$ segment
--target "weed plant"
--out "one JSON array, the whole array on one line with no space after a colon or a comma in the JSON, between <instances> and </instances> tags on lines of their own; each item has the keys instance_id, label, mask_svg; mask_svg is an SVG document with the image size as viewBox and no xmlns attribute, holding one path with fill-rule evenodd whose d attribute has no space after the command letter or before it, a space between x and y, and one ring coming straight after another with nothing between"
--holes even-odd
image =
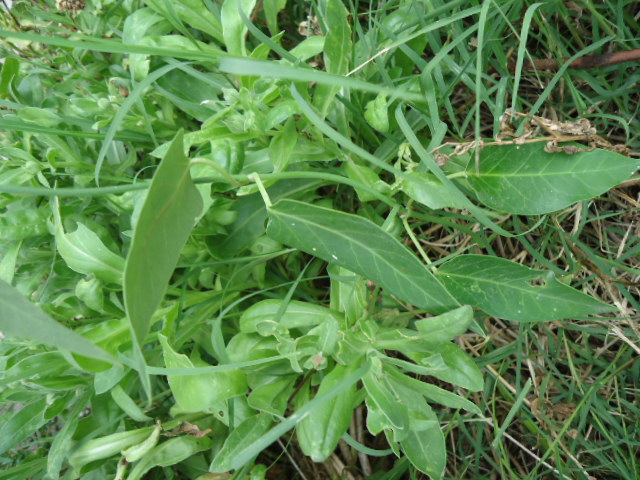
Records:
<instances>
[{"instance_id":1,"label":"weed plant","mask_svg":"<svg viewBox=\"0 0 640 480\"><path fill-rule=\"evenodd\" d=\"M637 63L582 70L571 69L571 58L639 47L638 2L421 1L263 0L141 0L15 1L0 21L0 332L0 479L124 479L421 478L638 479L640 365L638 183L640 132ZM530 59L558 58L557 70L534 70Z\"/></svg>"}]
</instances>

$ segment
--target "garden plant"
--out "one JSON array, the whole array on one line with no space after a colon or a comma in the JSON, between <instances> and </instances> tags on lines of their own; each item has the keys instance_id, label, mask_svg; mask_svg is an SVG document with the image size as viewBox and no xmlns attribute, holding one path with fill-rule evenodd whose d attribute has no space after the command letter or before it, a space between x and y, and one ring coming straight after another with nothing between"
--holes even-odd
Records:
<instances>
[{"instance_id":1,"label":"garden plant","mask_svg":"<svg viewBox=\"0 0 640 480\"><path fill-rule=\"evenodd\" d=\"M639 478L640 374L638 176L640 73L636 62L598 65L599 55L639 48L638 2L346 0L17 0L4 4L0 26L0 274L0 479L137 479L408 478Z\"/></svg>"}]
</instances>

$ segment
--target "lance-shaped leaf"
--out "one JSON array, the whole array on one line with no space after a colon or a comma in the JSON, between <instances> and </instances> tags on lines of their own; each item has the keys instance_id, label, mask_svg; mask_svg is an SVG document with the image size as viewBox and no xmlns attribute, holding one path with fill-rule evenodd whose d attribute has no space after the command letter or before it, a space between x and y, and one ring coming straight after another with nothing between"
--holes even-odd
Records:
<instances>
[{"instance_id":1,"label":"lance-shaped leaf","mask_svg":"<svg viewBox=\"0 0 640 480\"><path fill-rule=\"evenodd\" d=\"M282 243L295 247L329 262L334 263L375 282L400 299L435 313L441 313L460 306L443 286L410 251L391 235L372 222L361 217L292 200L281 200L269 209L269 223L266 234Z\"/></svg>"},{"instance_id":2,"label":"lance-shaped leaf","mask_svg":"<svg viewBox=\"0 0 640 480\"><path fill-rule=\"evenodd\" d=\"M243 22L239 12L239 7L246 15L250 15L256 3L256 0L224 0L220 13L222 28L222 32L227 52L233 55L243 57L247 56L245 41L245 37L248 29Z\"/></svg>"},{"instance_id":3,"label":"lance-shaped leaf","mask_svg":"<svg viewBox=\"0 0 640 480\"><path fill-rule=\"evenodd\" d=\"M139 217L135 230L130 251L126 263L124 277L124 295L127 314L138 342L142 343L148 331L151 318L163 297L184 245L202 208L201 197L190 176L188 160L183 152L183 135L180 131L172 142L153 179Z\"/></svg>"},{"instance_id":4,"label":"lance-shaped leaf","mask_svg":"<svg viewBox=\"0 0 640 480\"><path fill-rule=\"evenodd\" d=\"M354 384L333 401L326 403L313 411L303 420L297 426L298 437L300 446L303 452L316 462L321 462L328 458L334 451L340 439L348 429L350 425L355 404L357 388ZM347 375L355 370L356 365L345 367L337 364L332 371L323 378L317 394L321 394L329 390Z\"/></svg>"},{"instance_id":5,"label":"lance-shaped leaf","mask_svg":"<svg viewBox=\"0 0 640 480\"><path fill-rule=\"evenodd\" d=\"M106 282L121 283L124 264L123 258L109 250L100 239L97 234L81 223L77 222L77 230L71 233L64 232L57 199L53 201L54 229L57 250L70 268L77 272L89 275L93 274L98 278Z\"/></svg>"},{"instance_id":6,"label":"lance-shaped leaf","mask_svg":"<svg viewBox=\"0 0 640 480\"><path fill-rule=\"evenodd\" d=\"M193 375L167 375L170 387L177 404L187 412L207 412L216 405L238 395L245 394L247 387L245 372L238 370L205 373ZM158 335L162 347L166 368L191 369L195 366L186 355L178 353L169 345L167 338L162 335Z\"/></svg>"},{"instance_id":7,"label":"lance-shaped leaf","mask_svg":"<svg viewBox=\"0 0 640 480\"><path fill-rule=\"evenodd\" d=\"M24 298L20 292L0 279L0 332L13 336L28 339L89 357L107 361L114 364L116 359L87 339L58 323L43 312L35 305Z\"/></svg>"},{"instance_id":8,"label":"lance-shaped leaf","mask_svg":"<svg viewBox=\"0 0 640 480\"><path fill-rule=\"evenodd\" d=\"M138 480L142 478L146 472L155 467L169 467L192 457L199 452L209 449L211 445L211 439L208 437L197 437L185 435L180 437L170 439L163 442L151 449L133 468L126 480Z\"/></svg>"},{"instance_id":9,"label":"lance-shaped leaf","mask_svg":"<svg viewBox=\"0 0 640 480\"><path fill-rule=\"evenodd\" d=\"M629 177L640 165L640 161L611 151L598 149L591 151L584 151L569 155L565 153L546 153L541 142L521 145L493 146L486 147L482 150L479 171L477 171L474 163L470 162L467 171L467 180L481 202L496 209L518 214L543 214L559 210L576 202L592 198L609 190Z\"/></svg>"},{"instance_id":10,"label":"lance-shaped leaf","mask_svg":"<svg viewBox=\"0 0 640 480\"><path fill-rule=\"evenodd\" d=\"M342 75L348 73L350 56L352 50L350 22L348 20L349 13L341 0L321 0L318 4L320 15L326 26L324 49L324 61L327 73ZM323 119L331 107L336 113L345 107L341 104L332 103L335 96L339 91L339 87L327 85L318 85L314 98L314 104L320 112Z\"/></svg>"},{"instance_id":11,"label":"lance-shaped leaf","mask_svg":"<svg viewBox=\"0 0 640 480\"><path fill-rule=\"evenodd\" d=\"M413 429L408 432L406 437L400 442L402 449L409 460L416 468L425 473L435 480L443 477L446 464L446 449L444 436L439 424L437 418L430 408L425 404L421 413L430 420L427 427L420 430ZM424 412L430 412L428 415Z\"/></svg>"},{"instance_id":12,"label":"lance-shaped leaf","mask_svg":"<svg viewBox=\"0 0 640 480\"><path fill-rule=\"evenodd\" d=\"M221 259L234 256L254 243L264 232L264 225L267 218L267 210L261 197L257 192L250 195L238 197L234 202L233 211L237 213L237 218L232 224L225 227L228 233L223 236L213 236L208 245L214 256ZM295 198L313 191L323 183L314 179L291 179L280 181L266 189L273 202L283 198Z\"/></svg>"},{"instance_id":13,"label":"lance-shaped leaf","mask_svg":"<svg viewBox=\"0 0 640 480\"><path fill-rule=\"evenodd\" d=\"M216 472L225 472L234 468L234 462L246 449L250 445L261 439L268 430L272 423L272 419L270 415L264 413L260 413L245 420L233 430L226 439L222 447L212 462L210 470Z\"/></svg>"},{"instance_id":14,"label":"lance-shaped leaf","mask_svg":"<svg viewBox=\"0 0 640 480\"><path fill-rule=\"evenodd\" d=\"M44 417L46 406L46 400L41 398L23 408L9 417L6 413L3 415L8 417L0 427L0 454L4 454L24 440L35 433L46 421Z\"/></svg>"},{"instance_id":15,"label":"lance-shaped leaf","mask_svg":"<svg viewBox=\"0 0 640 480\"><path fill-rule=\"evenodd\" d=\"M478 307L487 313L500 318L525 322L547 321L577 317L611 311L616 309L560 282L549 272L531 269L508 260L489 256L475 255L464 255L457 257L440 267L437 276L460 302Z\"/></svg>"}]
</instances>

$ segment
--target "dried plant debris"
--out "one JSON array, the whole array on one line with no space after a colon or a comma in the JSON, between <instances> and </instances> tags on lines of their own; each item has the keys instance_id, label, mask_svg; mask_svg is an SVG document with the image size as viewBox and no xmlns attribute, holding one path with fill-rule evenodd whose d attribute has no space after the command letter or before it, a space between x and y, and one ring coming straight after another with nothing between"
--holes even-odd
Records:
<instances>
[{"instance_id":1,"label":"dried plant debris","mask_svg":"<svg viewBox=\"0 0 640 480\"><path fill-rule=\"evenodd\" d=\"M85 4L85 0L56 0L56 7L59 11L64 12L69 12L75 15L79 11L84 9L86 5Z\"/></svg>"},{"instance_id":2,"label":"dried plant debris","mask_svg":"<svg viewBox=\"0 0 640 480\"><path fill-rule=\"evenodd\" d=\"M298 31L302 36L307 37L314 36L318 36L323 34L320 26L319 20L317 16L309 16L306 20L299 23L298 27Z\"/></svg>"},{"instance_id":3,"label":"dried plant debris","mask_svg":"<svg viewBox=\"0 0 640 480\"><path fill-rule=\"evenodd\" d=\"M562 122L539 116L513 112L509 108L500 119L500 129L495 142L472 141L468 142L447 142L432 151L440 165L444 165L449 158L465 155L471 150L477 147L481 148L492 145L520 145L528 143L546 142L545 151L551 153L562 152L570 155L585 151L592 151L597 148L612 151L629 157L632 151L624 144L613 144L598 134L595 128L587 118L581 118L575 121ZM513 125L513 120L516 117L526 119L519 132ZM452 153L443 154L440 150L448 147L454 149Z\"/></svg>"},{"instance_id":4,"label":"dried plant debris","mask_svg":"<svg viewBox=\"0 0 640 480\"><path fill-rule=\"evenodd\" d=\"M597 148L608 150L625 155L629 155L629 149L624 145L614 145L604 138L598 135L596 130L588 119L582 118L575 121L562 122L539 116L524 114L507 110L501 120L501 127L505 126L509 128L500 133L504 136L511 134L522 143L527 139L541 135L545 135L548 140L545 148L546 152L563 152L569 154L573 154L583 151L591 151ZM515 117L525 118L525 132L523 136L515 136L509 121ZM575 145L575 142L587 143L587 146L582 147Z\"/></svg>"}]
</instances>

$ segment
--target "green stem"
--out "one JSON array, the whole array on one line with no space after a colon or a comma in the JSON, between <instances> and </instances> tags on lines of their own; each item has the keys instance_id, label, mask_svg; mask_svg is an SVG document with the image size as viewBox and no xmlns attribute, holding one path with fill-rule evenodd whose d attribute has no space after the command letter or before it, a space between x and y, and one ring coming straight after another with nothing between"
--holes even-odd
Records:
<instances>
[{"instance_id":1,"label":"green stem","mask_svg":"<svg viewBox=\"0 0 640 480\"><path fill-rule=\"evenodd\" d=\"M247 177L255 182L266 206L268 210L272 206L273 205L268 194L258 174L254 172Z\"/></svg>"},{"instance_id":2,"label":"green stem","mask_svg":"<svg viewBox=\"0 0 640 480\"><path fill-rule=\"evenodd\" d=\"M150 187L151 182L145 182L104 187L68 188L54 188L50 189L39 187L33 187L9 185L0 185L0 194L52 197L70 197L101 196L115 194L121 194L132 191L144 190ZM340 175L323 172L303 171L298 172L294 171L269 174L261 174L260 178L265 181L291 179L317 179L332 183L344 184L367 192L380 201L393 208L399 205L389 198L374 189L362 183ZM232 185L239 185L251 182L249 175L234 175L228 174L223 177L201 177L193 180L195 184L201 184L219 182L229 182L233 181Z\"/></svg>"}]
</instances>

